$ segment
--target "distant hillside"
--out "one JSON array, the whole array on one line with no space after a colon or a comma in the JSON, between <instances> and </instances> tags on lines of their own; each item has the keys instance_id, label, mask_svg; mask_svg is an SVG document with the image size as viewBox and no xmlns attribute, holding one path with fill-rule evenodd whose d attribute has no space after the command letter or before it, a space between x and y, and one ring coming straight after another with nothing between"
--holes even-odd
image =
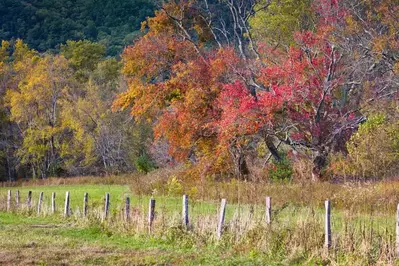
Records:
<instances>
[{"instance_id":1,"label":"distant hillside","mask_svg":"<svg viewBox=\"0 0 399 266\"><path fill-rule=\"evenodd\" d=\"M7 40L19 38L23 39L31 47L40 51L59 48L59 44L64 43L68 40L75 40L86 39L94 41L98 41L106 45L108 54L113 55L117 54L139 34L140 24L147 16L151 16L154 10L154 6L150 0L28 0L24 1L18 0L0 0L0 40Z\"/></svg>"}]
</instances>

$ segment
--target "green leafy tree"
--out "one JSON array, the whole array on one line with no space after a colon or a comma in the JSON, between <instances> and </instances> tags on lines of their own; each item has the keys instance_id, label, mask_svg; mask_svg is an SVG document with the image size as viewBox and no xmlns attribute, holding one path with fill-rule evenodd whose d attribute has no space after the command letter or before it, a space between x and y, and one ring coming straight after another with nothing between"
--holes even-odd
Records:
<instances>
[{"instance_id":1,"label":"green leafy tree","mask_svg":"<svg viewBox=\"0 0 399 266\"><path fill-rule=\"evenodd\" d=\"M67 41L66 45L61 45L61 54L65 56L68 60L70 64L74 71L75 75L78 80L83 82L88 80L89 74L97 68L97 64L104 58L105 54L105 48L103 45L86 40L81 41Z\"/></svg>"},{"instance_id":2,"label":"green leafy tree","mask_svg":"<svg viewBox=\"0 0 399 266\"><path fill-rule=\"evenodd\" d=\"M295 31L306 30L314 28L313 18L312 1L310 0L287 0L275 1L263 0L258 5L258 11L254 16L250 18L251 31L255 39L259 41L266 41L286 45L294 44L293 34ZM266 6L268 8L261 8ZM268 5L267 2L271 2Z\"/></svg>"},{"instance_id":3,"label":"green leafy tree","mask_svg":"<svg viewBox=\"0 0 399 266\"><path fill-rule=\"evenodd\" d=\"M2 0L0 3L0 39L11 40L11 39L22 38L32 47L41 52L52 50L58 51L59 45L64 43L68 40L81 40L85 39L106 44L108 55L116 55L122 51L123 47L129 43L125 38L130 34L139 31L141 22L148 16L152 15L154 9L154 5L153 1L147 0L131 0L127 1L123 0L78 0L74 1L52 0L28 0L24 1L14 0Z\"/></svg>"},{"instance_id":4,"label":"green leafy tree","mask_svg":"<svg viewBox=\"0 0 399 266\"><path fill-rule=\"evenodd\" d=\"M398 169L399 157L399 111L396 103L392 102L385 102L386 106L372 112L370 114L367 121L361 125L356 133L351 138L347 144L348 153L347 158L340 158L335 164L337 174L353 177L370 178L381 178L395 175Z\"/></svg>"}]
</instances>

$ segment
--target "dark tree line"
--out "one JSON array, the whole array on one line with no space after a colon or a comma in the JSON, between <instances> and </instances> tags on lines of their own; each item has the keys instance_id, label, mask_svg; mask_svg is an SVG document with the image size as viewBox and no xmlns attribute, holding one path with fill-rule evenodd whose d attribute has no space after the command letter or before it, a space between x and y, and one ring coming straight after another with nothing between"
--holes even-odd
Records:
<instances>
[{"instance_id":1,"label":"dark tree line","mask_svg":"<svg viewBox=\"0 0 399 266\"><path fill-rule=\"evenodd\" d=\"M100 42L107 47L107 55L116 55L139 34L140 24L147 17L153 14L154 6L149 0L73 0L69 1L59 0L29 0L25 1L13 0L2 0L0 3L0 40L22 39L31 47L41 52L59 48L60 44L64 43L68 40L79 40L84 39Z\"/></svg>"}]
</instances>

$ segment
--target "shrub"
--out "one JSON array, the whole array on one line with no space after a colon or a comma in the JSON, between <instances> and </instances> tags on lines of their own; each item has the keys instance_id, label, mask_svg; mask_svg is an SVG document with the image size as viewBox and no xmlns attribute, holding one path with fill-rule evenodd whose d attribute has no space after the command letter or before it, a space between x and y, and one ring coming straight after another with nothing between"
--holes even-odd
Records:
<instances>
[{"instance_id":1,"label":"shrub","mask_svg":"<svg viewBox=\"0 0 399 266\"><path fill-rule=\"evenodd\" d=\"M171 176L167 183L166 187L167 193L170 196L179 196L181 195L183 191L183 187L181 183L177 178L176 176Z\"/></svg>"},{"instance_id":2,"label":"shrub","mask_svg":"<svg viewBox=\"0 0 399 266\"><path fill-rule=\"evenodd\" d=\"M155 169L155 165L154 164L149 157L150 156L144 155L140 155L135 161L135 166L138 172L145 173L147 173Z\"/></svg>"},{"instance_id":3,"label":"shrub","mask_svg":"<svg viewBox=\"0 0 399 266\"><path fill-rule=\"evenodd\" d=\"M347 144L348 156L335 156L333 166L335 173L346 176L366 178L382 178L393 174L396 169L399 162L399 121L390 115L381 113L377 113L369 116L367 121L359 127L358 131L353 135Z\"/></svg>"},{"instance_id":4,"label":"shrub","mask_svg":"<svg viewBox=\"0 0 399 266\"><path fill-rule=\"evenodd\" d=\"M270 179L275 180L290 180L292 176L293 172L292 166L290 160L287 159L284 155L282 161L273 161L273 162L268 168L268 174Z\"/></svg>"}]
</instances>

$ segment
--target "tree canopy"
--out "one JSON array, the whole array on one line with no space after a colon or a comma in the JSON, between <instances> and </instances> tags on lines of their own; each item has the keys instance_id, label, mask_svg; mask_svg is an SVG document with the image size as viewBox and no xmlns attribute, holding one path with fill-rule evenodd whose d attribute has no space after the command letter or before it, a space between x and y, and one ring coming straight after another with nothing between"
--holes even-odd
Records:
<instances>
[{"instance_id":1,"label":"tree canopy","mask_svg":"<svg viewBox=\"0 0 399 266\"><path fill-rule=\"evenodd\" d=\"M85 39L99 42L105 46L109 55L116 55L139 34L140 24L146 17L152 15L155 7L151 1L143 0L75 0L71 1L55 0L30 0L26 1L12 0L4 0L0 2L0 40L22 39L31 47L41 52L49 50L59 49L59 44L65 44L67 40L81 40Z\"/></svg>"},{"instance_id":2,"label":"tree canopy","mask_svg":"<svg viewBox=\"0 0 399 266\"><path fill-rule=\"evenodd\" d=\"M189 166L192 176L205 179L209 176L247 178L267 176L272 179L290 178L296 165L306 165L307 176L317 180L333 175L349 174L366 177L381 174L377 166L395 168L399 161L397 150L397 122L399 71L399 6L396 0L379 1L341 0L195 0L161 1L153 15L143 20L139 34L137 18L148 14L154 5L144 1L106 2L19 2L15 6L6 1L7 8L21 8L30 14L28 32L38 24L40 35L25 36L29 44L8 34L17 20L21 27L17 29L24 33L24 21L13 18L1 24L0 35L13 40L2 42L0 49L0 148L0 168L10 180L20 175L46 178L53 175L68 175L138 171L147 172L156 166L165 167L180 163ZM118 57L109 56L123 47L118 45L129 42ZM127 17L136 23L125 22Z\"/></svg>"}]
</instances>

